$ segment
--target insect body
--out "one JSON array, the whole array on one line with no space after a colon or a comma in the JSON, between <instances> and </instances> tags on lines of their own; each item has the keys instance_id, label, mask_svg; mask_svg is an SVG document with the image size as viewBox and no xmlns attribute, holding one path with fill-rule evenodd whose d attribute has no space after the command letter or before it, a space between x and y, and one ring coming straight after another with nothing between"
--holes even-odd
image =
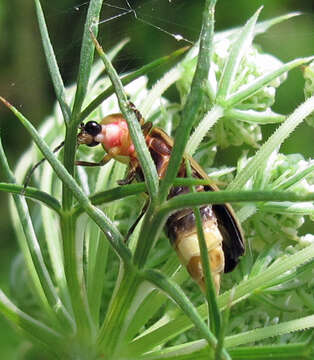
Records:
<instances>
[{"instance_id":1,"label":"insect body","mask_svg":"<svg viewBox=\"0 0 314 360\"><path fill-rule=\"evenodd\" d=\"M240 257L244 252L244 244L241 229L229 204L222 205L205 205L200 208L204 234L214 282L217 292L219 291L221 273L232 271L238 263ZM126 184L136 180L145 180L137 157L135 149L129 134L127 123L121 114L113 114L104 118L99 124L92 121L80 126L81 130L78 136L78 144L84 144L91 146L101 144L107 153L99 163L93 163L78 161L77 165L94 166L104 164L113 158L129 165L130 170L126 179L120 183ZM165 226L167 234L181 261L186 267L191 276L200 286L204 291L204 277L201 260L194 214L193 210L188 208L176 212L169 217ZM172 139L159 128L152 127L151 123L145 123L142 128L148 148L155 164L159 178L163 178L168 166L173 145ZM193 178L208 179L207 175L193 159L189 158L191 164ZM168 198L189 192L189 187L177 186L171 189ZM196 186L196 191L216 191L219 189L212 185ZM183 160L177 177L186 177L186 168ZM136 110L137 117L142 125L143 120Z\"/></svg>"}]
</instances>

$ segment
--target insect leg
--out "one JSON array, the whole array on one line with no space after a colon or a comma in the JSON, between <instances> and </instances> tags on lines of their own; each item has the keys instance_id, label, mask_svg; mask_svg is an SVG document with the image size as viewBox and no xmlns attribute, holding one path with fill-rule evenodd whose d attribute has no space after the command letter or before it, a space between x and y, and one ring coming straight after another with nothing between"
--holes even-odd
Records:
<instances>
[{"instance_id":1,"label":"insect leg","mask_svg":"<svg viewBox=\"0 0 314 360\"><path fill-rule=\"evenodd\" d=\"M134 231L136 227L144 215L148 207L149 203L149 199L148 198L143 207L140 214L133 224L131 226L128 231L126 236L124 242L127 243L130 237Z\"/></svg>"},{"instance_id":2,"label":"insect leg","mask_svg":"<svg viewBox=\"0 0 314 360\"><path fill-rule=\"evenodd\" d=\"M140 124L143 125L144 123L144 119L141 113L140 112L132 102L129 102L129 106L134 112Z\"/></svg>"},{"instance_id":3,"label":"insect leg","mask_svg":"<svg viewBox=\"0 0 314 360\"><path fill-rule=\"evenodd\" d=\"M135 181L136 174L136 170L135 168L131 168L128 173L126 177L126 178L119 180L118 179L118 184L122 186L125 185L127 185L133 182L134 179Z\"/></svg>"},{"instance_id":4,"label":"insect leg","mask_svg":"<svg viewBox=\"0 0 314 360\"><path fill-rule=\"evenodd\" d=\"M141 126L141 127L144 137L146 137L149 133L152 128L153 124L150 122L146 122L146 123Z\"/></svg>"},{"instance_id":5,"label":"insect leg","mask_svg":"<svg viewBox=\"0 0 314 360\"><path fill-rule=\"evenodd\" d=\"M102 166L109 162L112 158L113 157L109 154L106 154L102 160L98 162L90 162L77 160L75 163L75 165L80 166L87 166L91 167Z\"/></svg>"},{"instance_id":6,"label":"insect leg","mask_svg":"<svg viewBox=\"0 0 314 360\"><path fill-rule=\"evenodd\" d=\"M24 195L25 191L28 186L30 182L30 180L34 172L46 159L44 158L41 160L32 167L28 172L25 178L24 183L23 189L21 193L21 195ZM64 145L64 141L62 141L53 151L53 153L55 153L61 149Z\"/></svg>"}]
</instances>

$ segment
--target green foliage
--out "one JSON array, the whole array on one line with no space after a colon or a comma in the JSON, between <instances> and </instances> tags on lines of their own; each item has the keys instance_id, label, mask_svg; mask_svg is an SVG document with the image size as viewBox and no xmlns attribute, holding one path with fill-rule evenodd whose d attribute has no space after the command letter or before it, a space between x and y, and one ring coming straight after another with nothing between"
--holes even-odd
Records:
<instances>
[{"instance_id":1,"label":"green foliage","mask_svg":"<svg viewBox=\"0 0 314 360\"><path fill-rule=\"evenodd\" d=\"M37 14L47 60L58 102L52 114L37 131L23 114L1 97L1 101L11 110L31 135L36 145L25 152L13 174L0 145L0 161L8 183L0 183L0 190L13 194L10 209L21 252L12 265L11 285L14 303L0 290L0 312L54 358L65 359L217 359L267 359L270 351L280 358L293 358L298 352L302 359L313 359L313 347L307 347L313 340L314 317L313 296L314 236L300 233L301 224L314 218L314 164L300 154L284 155L279 152L280 145L314 109L314 99L309 89L314 82L307 82L306 92L308 99L287 118L272 111L276 89L286 78L286 73L295 67L309 62L313 58L300 58L284 64L272 56L261 52L252 42L255 34L265 31L272 25L289 17L281 17L256 25L259 9L243 28L213 35L215 1L206 1L199 46L194 46L150 91L147 87L147 72L186 51L178 51L119 79L110 61L124 45L124 40L106 55L90 31L97 33L97 21L102 1L91 0L83 38L77 86L64 88L39 2L35 0ZM235 271L224 276L221 295L216 298L211 281L209 267L205 272L207 288L206 299L212 299L208 307L200 292L179 263L162 231L163 226L170 213L178 209L197 206L210 203L219 204L236 201L238 216L245 230L247 252ZM100 119L105 115L119 111L113 91L117 94L120 109L127 121L147 183L118 187L116 181L124 177L125 165L111 162L101 168L74 168L74 158L95 161L102 159L103 150L76 146L77 129L81 121ZM197 150L196 155L205 167L216 166L212 171L215 178L225 183L227 191L192 193L167 200L167 193L173 185L185 150L192 154ZM175 140L170 164L166 175L160 184L136 118L128 103L128 96L147 118L165 129ZM215 162L217 147L239 146L245 143L255 155L242 154L232 168L218 168ZM34 174L35 187L24 190L21 186L29 168L40 158L37 147L47 160ZM150 201L146 214L126 245L124 238L143 207L148 192ZM174 104L160 96L175 82L179 91L182 103ZM281 123L274 134L262 144L262 124ZM108 74L101 76L103 65L99 60L92 67L95 45ZM203 258L207 259L207 251L202 240L202 227L198 220L198 230ZM50 151L64 139L64 149L57 155ZM29 206L25 198L36 201L40 205ZM24 357L35 356L36 350L31 349ZM306 76L312 75L308 66Z\"/></svg>"}]
</instances>

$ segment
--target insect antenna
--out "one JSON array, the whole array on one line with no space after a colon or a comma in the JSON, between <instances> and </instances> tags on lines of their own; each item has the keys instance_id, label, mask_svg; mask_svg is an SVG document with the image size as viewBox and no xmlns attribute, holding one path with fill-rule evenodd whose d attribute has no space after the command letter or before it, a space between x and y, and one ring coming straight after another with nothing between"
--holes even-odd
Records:
<instances>
[{"instance_id":1,"label":"insect antenna","mask_svg":"<svg viewBox=\"0 0 314 360\"><path fill-rule=\"evenodd\" d=\"M25 191L29 184L32 176L34 172L46 159L44 158L38 162L31 168L30 169L27 173L24 181L22 195L26 192ZM55 153L59 151L64 145L64 141L62 141L53 151L53 153Z\"/></svg>"}]
</instances>

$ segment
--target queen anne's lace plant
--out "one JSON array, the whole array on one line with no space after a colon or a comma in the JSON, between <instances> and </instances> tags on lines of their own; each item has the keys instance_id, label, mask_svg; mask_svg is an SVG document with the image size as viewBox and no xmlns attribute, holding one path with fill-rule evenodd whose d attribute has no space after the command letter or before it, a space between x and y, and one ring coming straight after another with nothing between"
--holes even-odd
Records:
<instances>
[{"instance_id":1,"label":"queen anne's lace plant","mask_svg":"<svg viewBox=\"0 0 314 360\"><path fill-rule=\"evenodd\" d=\"M292 68L309 63L313 58L300 58L284 64L252 44L255 34L265 31L271 26L292 16L288 15L256 24L260 10L241 28L212 35L215 1L206 0L199 43L189 50L183 49L122 77L123 87L110 61L123 46L123 42L106 55L90 32L97 34L97 22L102 0L91 0L84 33L77 85L65 89L49 38L39 0L35 1L44 48L58 102L52 114L37 131L25 117L2 97L1 101L10 108L31 135L35 143L21 158L13 175L0 145L0 160L8 183L0 183L0 190L12 193L11 213L21 252L13 262L11 274L12 301L0 290L0 312L48 351L46 359L109 359L113 360L152 359L263 359L274 353L283 358L314 359L313 330L314 324L313 283L314 236L302 233L302 225L314 219L313 199L314 163L300 154L285 155L280 153L280 145L305 118L309 119L314 107L312 67L305 67L307 100L289 116L274 113L271 108L275 100L275 92ZM204 265L206 288L204 296L188 276L161 230L169 214L179 208L195 207L196 218L200 204L236 202L237 215L243 226L246 240L246 252L236 270L223 278L221 293L217 298L213 289L209 268ZM104 150L76 146L77 131L81 122L91 120L99 121L105 114L121 111L127 120L131 136L147 183L117 187L117 181L125 175L125 166L113 161L101 168L74 168L74 160L100 161ZM226 191L195 193L167 199L168 192L174 182L184 151L196 157ZM166 176L160 184L136 117L129 106L129 98L148 120L161 127L174 138L172 157ZM214 158L221 147L243 145L250 149L250 155L244 153L232 167L218 167ZM185 52L184 57L149 90L146 72ZM32 179L35 187L24 189L21 185L29 168L41 157L38 148L47 160L36 171ZM147 193L151 197L145 216L126 245L124 238L143 206ZM180 103L172 103L162 96L171 84L176 84L180 97ZM278 122L277 130L267 139L262 138L261 125ZM61 155L56 156L50 149L57 145L65 139ZM95 44L102 61L92 65ZM41 203L29 209L25 197ZM202 246L202 228L198 224L199 242ZM207 260L207 252L202 250L203 265ZM107 75L102 77L103 61ZM189 186L194 187L195 181L191 180Z\"/></svg>"}]
</instances>

